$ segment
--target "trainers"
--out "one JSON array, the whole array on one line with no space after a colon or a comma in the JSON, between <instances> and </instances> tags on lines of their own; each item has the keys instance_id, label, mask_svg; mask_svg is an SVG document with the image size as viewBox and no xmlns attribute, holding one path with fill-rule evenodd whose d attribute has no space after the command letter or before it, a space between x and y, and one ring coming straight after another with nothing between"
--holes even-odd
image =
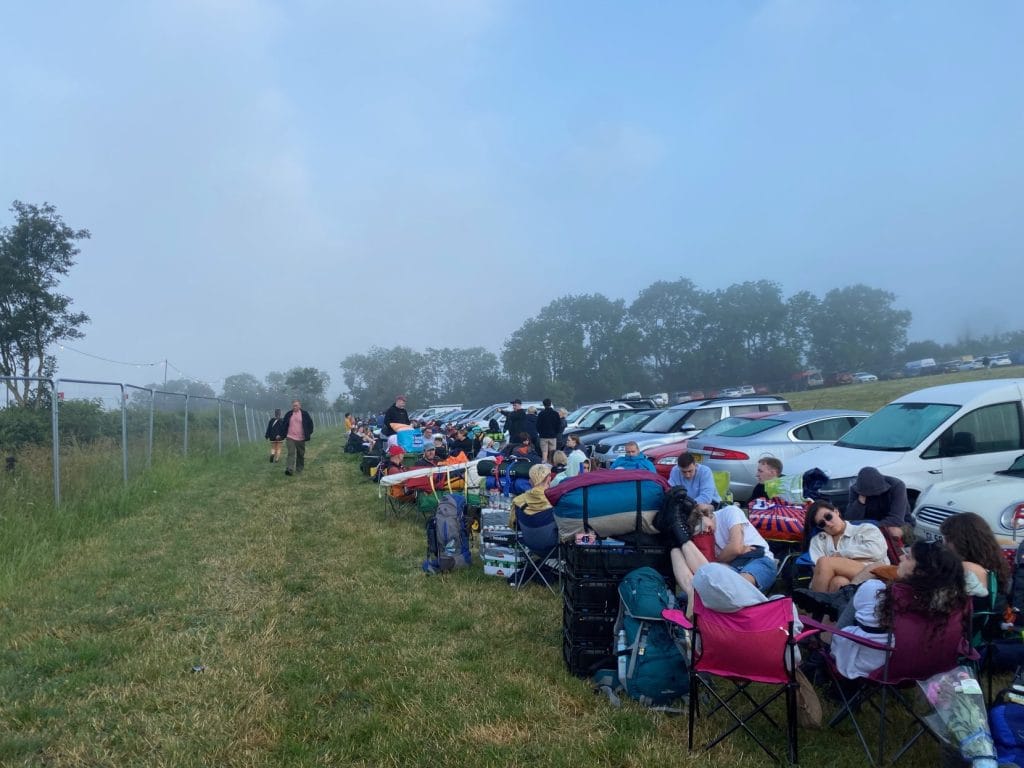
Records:
<instances>
[{"instance_id":1,"label":"trainers","mask_svg":"<svg viewBox=\"0 0 1024 768\"><path fill-rule=\"evenodd\" d=\"M291 476L292 474L293 476L293 471L288 469L285 470L285 475Z\"/></svg>"},{"instance_id":2,"label":"trainers","mask_svg":"<svg viewBox=\"0 0 1024 768\"><path fill-rule=\"evenodd\" d=\"M686 503L689 499L680 499L673 507L672 533L676 541L677 546L681 547L686 543L690 541L692 537L692 532L688 520L692 504Z\"/></svg>"},{"instance_id":3,"label":"trainers","mask_svg":"<svg viewBox=\"0 0 1024 768\"><path fill-rule=\"evenodd\" d=\"M274 463L274 457L272 454L269 458L270 463Z\"/></svg>"}]
</instances>

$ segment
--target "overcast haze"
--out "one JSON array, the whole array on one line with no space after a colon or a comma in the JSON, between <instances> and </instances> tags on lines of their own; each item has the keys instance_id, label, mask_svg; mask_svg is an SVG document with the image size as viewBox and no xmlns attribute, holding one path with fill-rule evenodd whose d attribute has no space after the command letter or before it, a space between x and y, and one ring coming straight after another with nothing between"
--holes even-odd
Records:
<instances>
[{"instance_id":1,"label":"overcast haze","mask_svg":"<svg viewBox=\"0 0 1024 768\"><path fill-rule=\"evenodd\" d=\"M860 282L892 291L914 317L908 338L938 340L1019 328L1024 211L1024 2L522 2L450 0L348 2L215 0L83 2L5 3L0 16L0 224L10 224L9 202L53 203L70 226L92 230L63 289L92 320L75 349L114 361L169 361L183 374L219 385L224 376L313 365L331 374L331 396L342 390L339 360L371 346L484 346L498 353L505 338L554 297L596 292L631 302L651 282L687 276L705 290L761 277L781 282L786 295ZM144 383L162 379L162 368L137 370L66 351L58 353L59 375Z\"/></svg>"}]
</instances>

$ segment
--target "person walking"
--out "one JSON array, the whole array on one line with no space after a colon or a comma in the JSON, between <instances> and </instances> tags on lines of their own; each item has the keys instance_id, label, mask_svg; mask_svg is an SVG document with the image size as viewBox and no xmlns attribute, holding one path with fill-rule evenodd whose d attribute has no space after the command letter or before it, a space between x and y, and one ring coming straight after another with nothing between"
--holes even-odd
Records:
<instances>
[{"instance_id":1,"label":"person walking","mask_svg":"<svg viewBox=\"0 0 1024 768\"><path fill-rule=\"evenodd\" d=\"M275 409L273 417L269 420L265 434L265 438L271 442L270 464L279 462L282 443L286 436L287 427L284 421L281 417L281 409Z\"/></svg>"},{"instance_id":2,"label":"person walking","mask_svg":"<svg viewBox=\"0 0 1024 768\"><path fill-rule=\"evenodd\" d=\"M285 432L287 443L287 463L285 474L289 476L303 472L304 466L305 443L311 438L314 428L313 422L309 413L301 409L301 402L297 399L292 401L292 409L285 422L287 426Z\"/></svg>"}]
</instances>

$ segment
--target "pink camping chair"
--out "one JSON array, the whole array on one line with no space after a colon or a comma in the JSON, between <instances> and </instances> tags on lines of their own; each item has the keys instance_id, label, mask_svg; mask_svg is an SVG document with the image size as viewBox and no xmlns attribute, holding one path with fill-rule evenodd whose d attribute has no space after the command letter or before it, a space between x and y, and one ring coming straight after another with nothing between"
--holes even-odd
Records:
<instances>
[{"instance_id":1,"label":"pink camping chair","mask_svg":"<svg viewBox=\"0 0 1024 768\"><path fill-rule=\"evenodd\" d=\"M728 715L728 727L702 747L708 751L741 728L773 759L779 761L778 756L749 725L758 715L768 721L774 733L785 732L789 763L797 763L797 717L796 644L804 635L794 635L794 617L792 600L788 597L775 599L728 613L714 611L704 605L699 594L695 594L692 624L681 610L664 610L663 615L666 620L692 630L690 670L688 748L693 749L695 724L702 692L706 692L712 706L703 715L709 719L721 711ZM765 708L781 696L785 697L786 727L784 731ZM708 677L722 678L731 682L733 687L721 694ZM760 700L755 697L752 682L775 687Z\"/></svg>"}]
</instances>

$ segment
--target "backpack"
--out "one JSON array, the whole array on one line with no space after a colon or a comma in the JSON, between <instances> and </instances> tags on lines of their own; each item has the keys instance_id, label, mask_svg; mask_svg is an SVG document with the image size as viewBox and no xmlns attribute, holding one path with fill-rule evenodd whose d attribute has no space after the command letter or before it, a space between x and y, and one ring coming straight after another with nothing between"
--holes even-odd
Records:
<instances>
[{"instance_id":1,"label":"backpack","mask_svg":"<svg viewBox=\"0 0 1024 768\"><path fill-rule=\"evenodd\" d=\"M989 722L992 736L999 762L1004 763L1012 762L1024 766L1024 683L1022 669L1018 667L1012 686L999 692L989 713Z\"/></svg>"},{"instance_id":2,"label":"backpack","mask_svg":"<svg viewBox=\"0 0 1024 768\"><path fill-rule=\"evenodd\" d=\"M662 609L678 607L676 598L667 585L664 577L651 567L645 566L632 571L624 577L619 585L620 608L614 628L616 647L618 682L628 696L647 706L663 707L687 695L689 688L689 676L685 651L685 643L662 617Z\"/></svg>"},{"instance_id":3,"label":"backpack","mask_svg":"<svg viewBox=\"0 0 1024 768\"><path fill-rule=\"evenodd\" d=\"M1019 624L1024 614L1024 542L1018 545L1013 561L1011 585L1010 602L1015 614L1015 623Z\"/></svg>"},{"instance_id":4,"label":"backpack","mask_svg":"<svg viewBox=\"0 0 1024 768\"><path fill-rule=\"evenodd\" d=\"M472 561L469 538L465 517L466 500L461 494L444 494L439 502L435 513L426 521L425 528L427 544L427 556L422 565L423 570L428 574L449 572L455 569L468 567Z\"/></svg>"}]
</instances>

